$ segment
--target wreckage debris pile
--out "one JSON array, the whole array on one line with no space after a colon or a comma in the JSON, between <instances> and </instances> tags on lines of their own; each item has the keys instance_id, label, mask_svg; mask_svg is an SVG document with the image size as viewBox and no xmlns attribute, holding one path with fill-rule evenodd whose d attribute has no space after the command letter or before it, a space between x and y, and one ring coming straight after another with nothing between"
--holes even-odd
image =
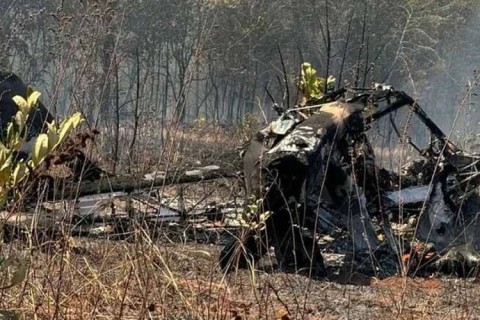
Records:
<instances>
[{"instance_id":1,"label":"wreckage debris pile","mask_svg":"<svg viewBox=\"0 0 480 320\"><path fill-rule=\"evenodd\" d=\"M454 145L416 102L404 92L396 91L390 86L375 85L373 89L351 90L347 88L329 96L316 105L283 110L278 119L257 134L243 154L245 179L247 193L262 201L264 211L272 213L263 230L248 233L242 239L232 238L222 251L220 262L226 270L234 267L234 254L242 251L234 249L242 242L246 250L240 258L240 266L249 265L242 260L259 260L272 245L280 268L311 268L314 274L320 275L326 273L317 242L317 236L340 229L351 235L352 248L360 255L390 255L393 262L403 255L407 270L417 272L434 269L463 276L470 275L477 270L480 245L476 215L479 210L479 156L465 152ZM398 140L417 152L417 159L403 166L400 173L379 167L369 137L371 129L385 116L389 116L391 130L398 133ZM407 133L402 137L393 117L400 110L409 111L407 127L413 117L429 131L432 139L425 148L420 148ZM430 250L421 250L418 243L424 243ZM400 234L399 229L411 229L412 232ZM405 270L404 266L397 265L397 271Z\"/></svg>"}]
</instances>

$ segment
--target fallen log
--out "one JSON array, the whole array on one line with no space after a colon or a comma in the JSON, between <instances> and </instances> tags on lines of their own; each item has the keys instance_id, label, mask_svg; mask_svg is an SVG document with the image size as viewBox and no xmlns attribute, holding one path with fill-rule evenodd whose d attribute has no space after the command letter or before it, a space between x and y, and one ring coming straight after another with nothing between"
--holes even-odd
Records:
<instances>
[{"instance_id":1,"label":"fallen log","mask_svg":"<svg viewBox=\"0 0 480 320\"><path fill-rule=\"evenodd\" d=\"M49 199L57 199L61 196L62 199L73 199L82 196L113 192L123 192L130 193L139 190L152 189L174 184L194 183L209 180L239 177L239 172L240 164L232 163L222 167L214 165L196 168L182 169L177 169L166 172L156 172L147 174L142 176L138 175L130 175L111 177L106 177L101 180L96 181L66 182L57 183L48 196Z\"/></svg>"}]
</instances>

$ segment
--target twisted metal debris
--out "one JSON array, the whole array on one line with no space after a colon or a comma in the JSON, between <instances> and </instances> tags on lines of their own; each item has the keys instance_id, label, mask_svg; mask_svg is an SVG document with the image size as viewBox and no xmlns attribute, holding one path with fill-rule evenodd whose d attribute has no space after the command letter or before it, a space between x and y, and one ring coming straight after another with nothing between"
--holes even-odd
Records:
<instances>
[{"instance_id":1,"label":"twisted metal debris","mask_svg":"<svg viewBox=\"0 0 480 320\"><path fill-rule=\"evenodd\" d=\"M438 270L448 269L457 274L466 275L477 267L480 240L477 232L479 207L480 155L470 154L454 145L411 96L390 86L376 84L372 89L342 89L325 96L314 105L281 111L278 119L259 132L249 144L243 155L246 192L262 200L264 210L273 213L262 230L248 230L241 235L232 236L220 254L220 263L224 269L231 269L235 257L240 266L246 266L260 259L273 246L278 266L283 269L310 270L309 275L326 275L326 270L318 244L318 236L339 229L349 231L355 252L373 255L381 251L396 257L403 257L409 271L417 271L427 265ZM402 172L394 172L378 166L368 134L380 120L389 118L389 127L394 130L400 140L417 152L419 159L402 167ZM401 133L394 120L394 113L407 107L410 116L408 123L414 119L426 128L430 135L430 140L425 147L420 147L407 135ZM403 224L409 220L414 232L410 237L400 237L391 225ZM418 243L428 244L430 254L419 249Z\"/></svg>"}]
</instances>

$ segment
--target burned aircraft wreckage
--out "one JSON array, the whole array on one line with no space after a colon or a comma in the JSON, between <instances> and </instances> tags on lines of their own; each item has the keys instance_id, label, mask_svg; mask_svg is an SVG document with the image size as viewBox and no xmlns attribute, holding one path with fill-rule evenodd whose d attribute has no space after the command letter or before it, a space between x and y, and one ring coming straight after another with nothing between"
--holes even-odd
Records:
<instances>
[{"instance_id":1,"label":"burned aircraft wreckage","mask_svg":"<svg viewBox=\"0 0 480 320\"><path fill-rule=\"evenodd\" d=\"M245 266L258 260L273 246L278 267L286 270L293 268L310 270L310 275L323 276L326 272L317 237L338 228L348 231L354 251L372 256L380 252L388 254L396 261L398 271L402 255L408 254L409 270L420 267L412 264L415 255L419 264L425 262L422 257L434 251L427 263L439 269L446 268L458 274L465 273L476 267L479 256L475 250L480 246L477 214L480 210L479 184L480 180L480 155L469 154L453 144L446 135L426 114L412 97L389 86L377 85L370 89L339 89L306 106L279 112L279 118L257 134L250 142L243 155L246 192L261 201L264 210L272 213L262 230L249 230L228 240L220 256L220 264L226 270L235 265ZM402 166L400 170L387 170L378 166L368 134L382 120L397 134L396 139L406 144L419 155L419 159ZM420 148L396 126L393 115L401 110L408 114L407 125L414 119L429 132L431 137L425 148ZM412 225L413 234L409 237L400 237L391 226L408 222ZM413 243L425 243L422 250Z\"/></svg>"}]
</instances>

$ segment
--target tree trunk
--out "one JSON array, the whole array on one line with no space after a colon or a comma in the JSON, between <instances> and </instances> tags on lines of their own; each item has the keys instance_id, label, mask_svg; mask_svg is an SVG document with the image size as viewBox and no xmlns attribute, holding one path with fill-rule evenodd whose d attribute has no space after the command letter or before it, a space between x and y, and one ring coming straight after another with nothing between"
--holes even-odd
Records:
<instances>
[{"instance_id":1,"label":"tree trunk","mask_svg":"<svg viewBox=\"0 0 480 320\"><path fill-rule=\"evenodd\" d=\"M116 91L115 98L115 112L114 135L114 139L113 162L113 174L116 174L117 167L119 159L119 142L120 136L119 138L120 120L120 116L119 93L119 82L118 67L116 59L116 57L114 57L115 63L115 87Z\"/></svg>"},{"instance_id":2,"label":"tree trunk","mask_svg":"<svg viewBox=\"0 0 480 320\"><path fill-rule=\"evenodd\" d=\"M133 134L129 149L129 161L130 161L128 169L128 173L131 173L131 161L134 154L134 149L136 141L139 123L140 117L139 109L140 97L141 97L140 92L140 62L138 48L135 53L136 57L136 95L134 111L134 121Z\"/></svg>"}]
</instances>

